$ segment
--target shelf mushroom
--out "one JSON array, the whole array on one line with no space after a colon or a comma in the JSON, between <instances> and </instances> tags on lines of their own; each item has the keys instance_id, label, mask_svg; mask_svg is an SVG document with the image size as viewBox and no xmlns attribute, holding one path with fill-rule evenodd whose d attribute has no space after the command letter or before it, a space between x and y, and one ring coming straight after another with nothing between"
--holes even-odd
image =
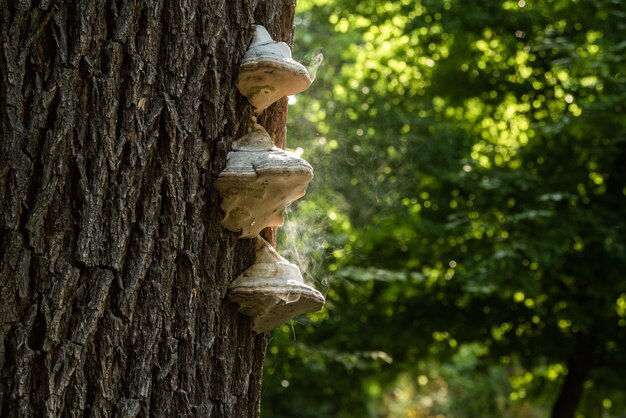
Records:
<instances>
[{"instance_id":1,"label":"shelf mushroom","mask_svg":"<svg viewBox=\"0 0 626 418\"><path fill-rule=\"evenodd\" d=\"M259 333L271 330L287 322L298 315L317 311L321 309L325 302L324 296L318 291L304 282L299 268L282 257L262 238L258 236L256 247L256 259L254 264L233 281L229 287L229 299L239 305L239 311L252 319L252 328L254 332Z\"/></svg>"},{"instance_id":2,"label":"shelf mushroom","mask_svg":"<svg viewBox=\"0 0 626 418\"><path fill-rule=\"evenodd\" d=\"M251 131L233 143L232 150L228 155L228 161L226 167L220 174L215 184L222 197L221 207L225 213L222 224L225 228L234 232L241 232L240 238L252 238L258 235L265 227L280 226L284 223L284 209L292 202L303 196L309 183L313 177L313 169L306 161L291 153L274 146L269 135L262 126L255 124Z\"/></svg>"},{"instance_id":3,"label":"shelf mushroom","mask_svg":"<svg viewBox=\"0 0 626 418\"><path fill-rule=\"evenodd\" d=\"M261 112L282 97L299 93L307 89L313 81L307 69L300 63L292 59L291 50L286 43L274 41L264 27L260 25L255 25L255 32L253 40L242 61L240 68L236 85L242 95L246 97L255 108L257 114Z\"/></svg>"}]
</instances>

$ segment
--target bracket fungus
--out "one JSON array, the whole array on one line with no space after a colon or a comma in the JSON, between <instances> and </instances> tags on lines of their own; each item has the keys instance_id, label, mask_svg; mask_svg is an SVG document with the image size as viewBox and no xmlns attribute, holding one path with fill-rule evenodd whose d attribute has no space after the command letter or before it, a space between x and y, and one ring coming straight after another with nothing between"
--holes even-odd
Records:
<instances>
[{"instance_id":1,"label":"bracket fungus","mask_svg":"<svg viewBox=\"0 0 626 418\"><path fill-rule=\"evenodd\" d=\"M236 85L241 94L246 97L259 113L282 97L299 93L307 89L312 83L311 77L306 67L292 59L291 50L286 43L274 41L264 27L260 25L255 25L255 32L253 40L242 61L240 68Z\"/></svg>"},{"instance_id":2,"label":"bracket fungus","mask_svg":"<svg viewBox=\"0 0 626 418\"><path fill-rule=\"evenodd\" d=\"M253 331L257 333L268 331L285 323L300 314L314 312L320 310L325 302L324 296L314 288L305 284L299 268L282 257L262 238L258 236L256 246L256 258L255 263L232 282L229 288L229 299L239 305L239 312L251 317Z\"/></svg>"},{"instance_id":3,"label":"bracket fungus","mask_svg":"<svg viewBox=\"0 0 626 418\"><path fill-rule=\"evenodd\" d=\"M269 135L262 126L255 124L250 132L235 141L229 154L226 167L220 174L214 185L222 197L221 206L225 214L221 225L234 232L241 232L240 238L252 238L258 235L263 228L274 226L281 226L284 221L284 209L292 202L303 196L309 183L313 177L313 169L306 161L291 153L274 146Z\"/></svg>"}]
</instances>

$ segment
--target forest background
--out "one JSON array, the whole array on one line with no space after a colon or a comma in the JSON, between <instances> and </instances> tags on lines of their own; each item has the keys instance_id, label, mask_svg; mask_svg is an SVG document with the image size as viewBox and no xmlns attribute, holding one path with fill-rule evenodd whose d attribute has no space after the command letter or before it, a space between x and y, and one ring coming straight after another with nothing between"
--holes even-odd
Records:
<instances>
[{"instance_id":1,"label":"forest background","mask_svg":"<svg viewBox=\"0 0 626 418\"><path fill-rule=\"evenodd\" d=\"M303 268L306 277L327 294L326 309L273 331L268 347L263 388L263 418L454 417L626 417L626 133L626 5L621 0L413 1L298 0L295 57L313 63L325 56L312 89L294 99L289 109L288 147L300 152L316 169L316 178L279 233L279 251Z\"/></svg>"}]
</instances>

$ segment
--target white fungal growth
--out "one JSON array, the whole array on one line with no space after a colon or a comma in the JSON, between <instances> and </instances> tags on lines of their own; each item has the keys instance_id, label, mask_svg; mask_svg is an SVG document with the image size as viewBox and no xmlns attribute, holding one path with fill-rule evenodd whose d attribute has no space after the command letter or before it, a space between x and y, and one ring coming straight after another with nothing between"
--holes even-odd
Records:
<instances>
[{"instance_id":1,"label":"white fungal growth","mask_svg":"<svg viewBox=\"0 0 626 418\"><path fill-rule=\"evenodd\" d=\"M306 161L273 145L271 138L262 126L255 124L252 131L237 140L233 144L233 150L229 152L227 166L220 174L215 184L222 197L221 207L225 213L222 225L233 232L241 232L240 238L251 238L257 236L265 227L281 226L284 221L284 209L292 202L303 196L309 183L313 177L313 169Z\"/></svg>"},{"instance_id":2,"label":"white fungal growth","mask_svg":"<svg viewBox=\"0 0 626 418\"><path fill-rule=\"evenodd\" d=\"M312 79L306 67L292 59L291 50L286 43L274 41L264 27L260 25L255 25L255 34L253 40L242 61L236 85L242 95L246 97L259 113L281 98L299 93L307 89L312 84Z\"/></svg>"},{"instance_id":3,"label":"white fungal growth","mask_svg":"<svg viewBox=\"0 0 626 418\"><path fill-rule=\"evenodd\" d=\"M318 311L323 307L325 300L321 293L305 283L298 267L282 257L263 238L258 237L255 263L232 282L229 288L229 299L239 304L239 311L252 318L252 330L259 333L273 329L287 322L300 314Z\"/></svg>"}]
</instances>

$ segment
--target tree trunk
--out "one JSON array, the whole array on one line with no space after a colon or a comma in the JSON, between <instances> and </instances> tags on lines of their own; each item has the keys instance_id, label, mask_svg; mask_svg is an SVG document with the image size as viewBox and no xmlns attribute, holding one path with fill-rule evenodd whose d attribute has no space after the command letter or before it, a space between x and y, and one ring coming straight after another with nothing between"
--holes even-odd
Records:
<instances>
[{"instance_id":1,"label":"tree trunk","mask_svg":"<svg viewBox=\"0 0 626 418\"><path fill-rule=\"evenodd\" d=\"M568 359L567 364L568 371L562 386L558 397L552 408L551 418L574 418L579 405L582 399L584 391L584 385L588 378L593 365L594 352L596 343L595 331L592 327L591 329L580 334L577 338L573 353Z\"/></svg>"},{"instance_id":2,"label":"tree trunk","mask_svg":"<svg viewBox=\"0 0 626 418\"><path fill-rule=\"evenodd\" d=\"M260 385L266 338L252 334L249 322L226 297L228 283L250 264L254 256L254 240L237 240L235 234L220 228L219 196L211 185L224 165L231 142L245 131L252 109L233 87L239 62L251 38L253 22L264 24L276 39L292 41L294 0L135 0L0 0L0 155L0 417L51 416L156 416L253 417L259 414ZM285 100L266 111L269 132L283 142L286 106Z\"/></svg>"}]
</instances>

